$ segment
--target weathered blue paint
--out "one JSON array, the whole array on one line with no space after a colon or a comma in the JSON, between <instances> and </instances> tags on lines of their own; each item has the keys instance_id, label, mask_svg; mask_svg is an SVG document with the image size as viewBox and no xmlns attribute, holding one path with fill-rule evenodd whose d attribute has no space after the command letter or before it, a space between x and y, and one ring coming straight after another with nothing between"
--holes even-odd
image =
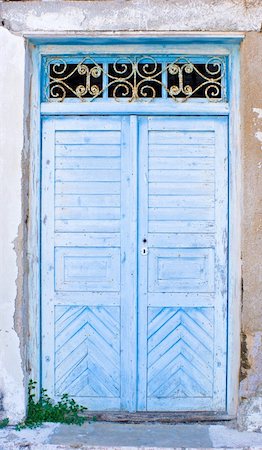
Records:
<instances>
[{"instance_id":1,"label":"weathered blue paint","mask_svg":"<svg viewBox=\"0 0 262 450\"><path fill-rule=\"evenodd\" d=\"M142 410L225 410L226 380L226 370L227 242L227 118L185 117L144 117L139 119L140 127L139 150L139 243L147 236L147 257L139 253L138 337L138 408Z\"/></svg>"},{"instance_id":2,"label":"weathered blue paint","mask_svg":"<svg viewBox=\"0 0 262 450\"><path fill-rule=\"evenodd\" d=\"M55 399L66 391L91 409L158 410L225 410L226 390L227 222L227 176L227 119L222 117L103 116L47 118L43 120L42 189L42 276L43 384Z\"/></svg>"}]
</instances>

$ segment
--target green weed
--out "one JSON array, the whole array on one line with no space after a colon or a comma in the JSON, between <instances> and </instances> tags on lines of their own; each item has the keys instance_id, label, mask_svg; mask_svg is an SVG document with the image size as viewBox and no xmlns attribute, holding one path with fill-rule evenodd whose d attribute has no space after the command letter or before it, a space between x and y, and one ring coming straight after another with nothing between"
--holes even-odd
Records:
<instances>
[{"instance_id":1,"label":"green weed","mask_svg":"<svg viewBox=\"0 0 262 450\"><path fill-rule=\"evenodd\" d=\"M39 426L45 422L50 422L82 425L87 419L82 414L87 408L77 404L74 399L70 398L68 394L63 394L60 401L56 403L53 402L51 398L47 395L47 391L45 389L41 389L40 397L38 401L35 400L36 394L35 395L36 386L36 382L30 379L28 387L28 405L27 416L25 420L16 426L17 431L26 428L34 428Z\"/></svg>"},{"instance_id":2,"label":"green weed","mask_svg":"<svg viewBox=\"0 0 262 450\"><path fill-rule=\"evenodd\" d=\"M3 418L5 419L0 420L0 429L5 428L9 423L9 419L7 418Z\"/></svg>"}]
</instances>

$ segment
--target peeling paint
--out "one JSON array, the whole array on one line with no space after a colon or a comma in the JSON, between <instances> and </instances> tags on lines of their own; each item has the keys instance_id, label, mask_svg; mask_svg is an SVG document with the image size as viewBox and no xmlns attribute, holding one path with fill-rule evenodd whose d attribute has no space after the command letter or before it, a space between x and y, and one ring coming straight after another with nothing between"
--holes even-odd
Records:
<instances>
[{"instance_id":1,"label":"peeling paint","mask_svg":"<svg viewBox=\"0 0 262 450\"><path fill-rule=\"evenodd\" d=\"M22 367L22 359L20 351L20 341L14 326L15 304L19 289L17 259L21 246L19 233L21 220L21 154L23 146L23 107L24 97L23 93L24 85L24 39L13 35L3 28L0 28L0 47L1 59L0 94L1 98L0 113L1 128L0 133L0 171L1 175L0 194L1 214L4 219L0 223L0 235L5 237L0 240L0 253L2 260L0 267L0 338L1 343L0 352L0 391L3 395L2 402L5 415L9 417L11 422L15 422L23 418L25 411L25 390L23 382L24 378Z\"/></svg>"},{"instance_id":2,"label":"peeling paint","mask_svg":"<svg viewBox=\"0 0 262 450\"><path fill-rule=\"evenodd\" d=\"M262 119L262 109L258 108L253 108L253 112L255 112L257 114L258 118L258 119Z\"/></svg>"}]
</instances>

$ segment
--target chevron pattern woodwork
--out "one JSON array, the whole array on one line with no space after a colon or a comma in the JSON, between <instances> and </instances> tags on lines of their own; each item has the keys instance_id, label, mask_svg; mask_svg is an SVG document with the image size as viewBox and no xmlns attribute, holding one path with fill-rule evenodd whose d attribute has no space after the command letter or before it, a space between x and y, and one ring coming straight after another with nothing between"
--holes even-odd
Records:
<instances>
[{"instance_id":1,"label":"chevron pattern woodwork","mask_svg":"<svg viewBox=\"0 0 262 450\"><path fill-rule=\"evenodd\" d=\"M148 393L149 397L165 398L190 397L208 397L212 396L213 384L212 386L213 374L213 308L202 307L198 308L191 307L185 308L174 308L169 307L159 308L154 307L148 309Z\"/></svg>"},{"instance_id":2,"label":"chevron pattern woodwork","mask_svg":"<svg viewBox=\"0 0 262 450\"><path fill-rule=\"evenodd\" d=\"M110 397L119 397L120 389L120 354L119 323L119 307L56 306L55 311L55 381L56 393L60 395L65 392L73 396Z\"/></svg>"}]
</instances>

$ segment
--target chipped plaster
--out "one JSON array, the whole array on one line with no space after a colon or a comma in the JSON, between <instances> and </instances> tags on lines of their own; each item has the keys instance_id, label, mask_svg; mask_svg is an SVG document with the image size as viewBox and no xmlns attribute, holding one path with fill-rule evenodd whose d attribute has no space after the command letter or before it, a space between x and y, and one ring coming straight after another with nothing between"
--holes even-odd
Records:
<instances>
[{"instance_id":1,"label":"chipped plaster","mask_svg":"<svg viewBox=\"0 0 262 450\"><path fill-rule=\"evenodd\" d=\"M1 99L0 110L0 121L1 125L0 134L0 200L1 210L0 233L0 255L1 259L0 270L0 360L0 391L3 395L3 404L4 414L9 417L11 421L15 422L23 417L25 408L25 395L23 383L23 373L19 339L14 327L15 304L17 295L17 279L18 275L17 258L15 247L21 220L21 154L23 146L23 123L24 59L25 55L23 39L13 35L3 28L0 28L0 55L1 59L0 78L0 95Z\"/></svg>"},{"instance_id":2,"label":"chipped plaster","mask_svg":"<svg viewBox=\"0 0 262 450\"><path fill-rule=\"evenodd\" d=\"M262 109L257 108L253 108L253 111L256 115L257 113L257 119L260 119L261 121L260 129L261 128L262 130ZM255 132L255 136L261 143L261 151L262 149L262 131L257 131ZM257 126L259 126L257 121L255 117L254 119L254 124ZM261 157L262 159L262 154ZM260 166L259 168L261 168Z\"/></svg>"},{"instance_id":3,"label":"chipped plaster","mask_svg":"<svg viewBox=\"0 0 262 450\"><path fill-rule=\"evenodd\" d=\"M1 2L0 7L0 16L6 27L16 32L57 31L71 32L100 31L125 31L129 30L160 31L260 31L262 19L262 3L252 0L144 0L141 8L141 0L95 0L93 1L39 1Z\"/></svg>"}]
</instances>

